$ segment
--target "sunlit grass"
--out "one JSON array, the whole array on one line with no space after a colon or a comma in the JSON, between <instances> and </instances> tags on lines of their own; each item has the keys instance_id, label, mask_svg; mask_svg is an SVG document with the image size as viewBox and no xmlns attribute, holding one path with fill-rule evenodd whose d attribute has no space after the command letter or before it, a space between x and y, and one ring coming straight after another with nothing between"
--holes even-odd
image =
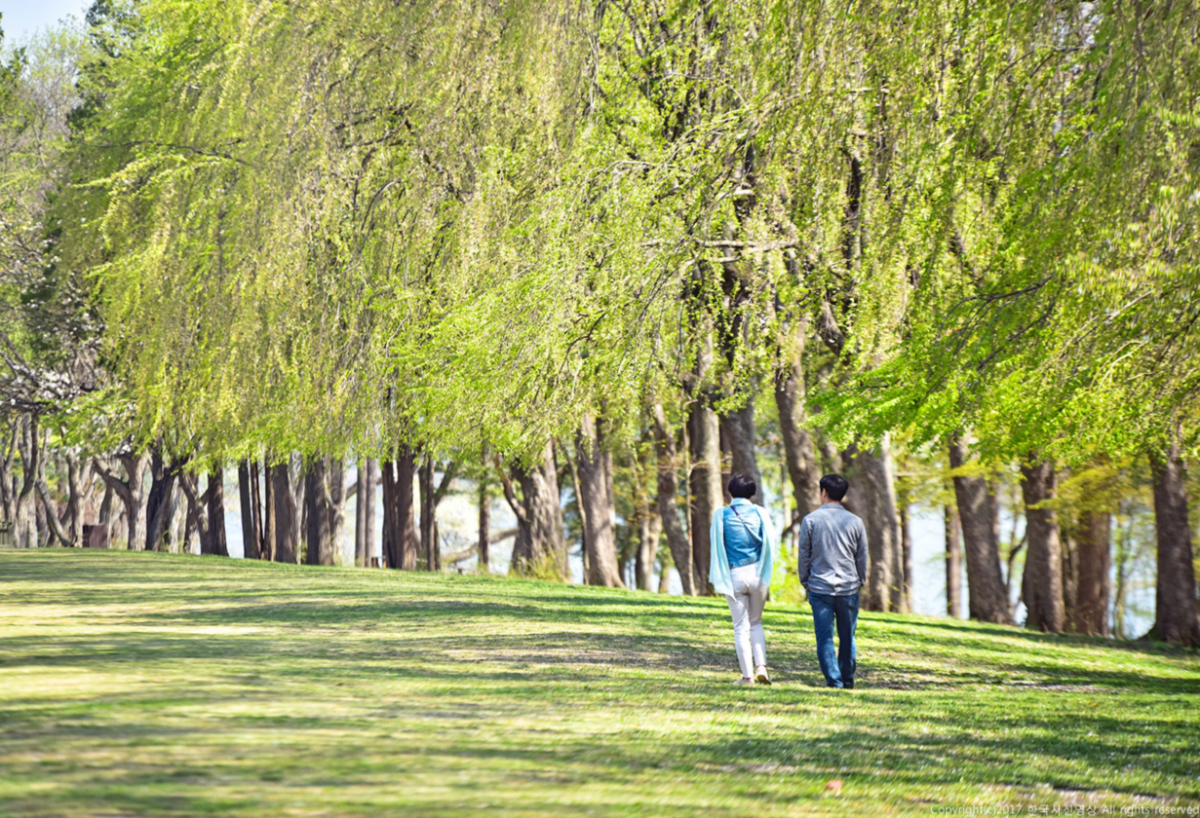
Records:
<instances>
[{"instance_id":1,"label":"sunlit grass","mask_svg":"<svg viewBox=\"0 0 1200 818\"><path fill-rule=\"evenodd\" d=\"M760 815L929 813L936 806L1156 806L1200 803L1200 659L1179 650L927 618L864 614L860 626L860 688L834 692L821 687L806 609L779 605L765 616L775 686L739 690L725 603L492 578L300 567L156 554L44 551L0 551L0 815L59 816L108 815L467 815L485 807L498 815ZM839 795L825 795L830 778L845 782Z\"/></svg>"}]
</instances>

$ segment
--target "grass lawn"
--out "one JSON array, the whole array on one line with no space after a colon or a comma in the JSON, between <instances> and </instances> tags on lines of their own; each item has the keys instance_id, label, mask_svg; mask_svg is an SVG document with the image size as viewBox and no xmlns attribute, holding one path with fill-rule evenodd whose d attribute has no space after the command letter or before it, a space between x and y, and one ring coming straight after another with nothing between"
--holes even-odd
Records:
<instances>
[{"instance_id":1,"label":"grass lawn","mask_svg":"<svg viewBox=\"0 0 1200 818\"><path fill-rule=\"evenodd\" d=\"M807 608L773 606L765 617L774 687L739 688L728 613L724 600L683 598L492 578L290 566L146 553L40 550L0 552L0 816L466 815L480 811L511 816L660 815L758 816L941 813L948 807L1062 808L1059 814L1138 808L1138 815L1200 806L1200 657L1183 651L914 616L863 614L860 619L860 683L854 692L821 687ZM830 779L844 781L839 794L825 793Z\"/></svg>"}]
</instances>

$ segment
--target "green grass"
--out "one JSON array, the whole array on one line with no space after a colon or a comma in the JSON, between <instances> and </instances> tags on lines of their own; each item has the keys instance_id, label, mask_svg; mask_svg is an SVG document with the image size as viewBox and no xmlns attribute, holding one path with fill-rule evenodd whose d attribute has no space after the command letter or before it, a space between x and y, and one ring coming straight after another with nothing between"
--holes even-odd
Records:
<instances>
[{"instance_id":1,"label":"green grass","mask_svg":"<svg viewBox=\"0 0 1200 818\"><path fill-rule=\"evenodd\" d=\"M489 814L514 816L924 814L949 806L1162 808L1200 805L1200 659L1184 651L913 616L865 614L860 619L860 687L852 692L821 687L807 610L783 605L767 611L768 653L777 685L744 689L730 684L738 676L725 603L492 578L288 566L154 554L42 550L0 552L0 815L67 816L467 815L487 805ZM824 794L829 779L845 781L839 796Z\"/></svg>"}]
</instances>

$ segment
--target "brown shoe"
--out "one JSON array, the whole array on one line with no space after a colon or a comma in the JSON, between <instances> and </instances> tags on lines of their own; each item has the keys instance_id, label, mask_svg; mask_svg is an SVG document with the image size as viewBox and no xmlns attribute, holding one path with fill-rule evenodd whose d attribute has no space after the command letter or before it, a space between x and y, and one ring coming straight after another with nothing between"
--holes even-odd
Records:
<instances>
[{"instance_id":1,"label":"brown shoe","mask_svg":"<svg viewBox=\"0 0 1200 818\"><path fill-rule=\"evenodd\" d=\"M754 685L756 681L752 678L743 677L732 684L737 685Z\"/></svg>"},{"instance_id":2,"label":"brown shoe","mask_svg":"<svg viewBox=\"0 0 1200 818\"><path fill-rule=\"evenodd\" d=\"M754 680L757 684L771 685L772 683L768 675L766 667L762 666L757 669Z\"/></svg>"}]
</instances>

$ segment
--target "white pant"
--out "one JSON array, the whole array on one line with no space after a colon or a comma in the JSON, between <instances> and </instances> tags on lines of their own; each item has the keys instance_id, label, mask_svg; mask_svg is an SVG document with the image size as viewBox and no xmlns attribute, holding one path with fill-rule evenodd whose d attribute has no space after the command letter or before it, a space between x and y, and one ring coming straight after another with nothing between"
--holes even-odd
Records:
<instances>
[{"instance_id":1,"label":"white pant","mask_svg":"<svg viewBox=\"0 0 1200 818\"><path fill-rule=\"evenodd\" d=\"M769 585L759 577L759 567L756 563L731 569L733 595L726 595L733 621L736 651L743 678L753 678L755 668L766 666L765 649L765 636L762 624L762 615L769 589Z\"/></svg>"}]
</instances>

